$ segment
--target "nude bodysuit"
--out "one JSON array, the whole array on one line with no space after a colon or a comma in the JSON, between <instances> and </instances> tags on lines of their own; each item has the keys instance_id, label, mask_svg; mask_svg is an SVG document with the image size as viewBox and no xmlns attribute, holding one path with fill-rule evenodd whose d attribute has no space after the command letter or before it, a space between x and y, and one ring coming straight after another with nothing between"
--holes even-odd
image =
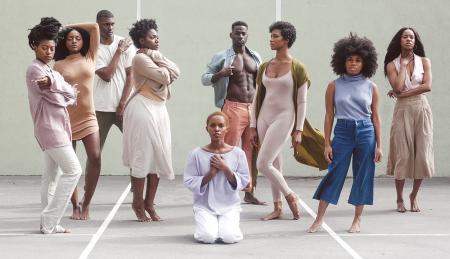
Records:
<instances>
[{"instance_id":1,"label":"nude bodysuit","mask_svg":"<svg viewBox=\"0 0 450 259\"><path fill-rule=\"evenodd\" d=\"M293 99L293 90L294 84L291 69L288 73L276 78L267 77L263 72L262 82L266 89L266 93L257 121L257 129L259 138L260 148L257 160L257 169L266 176L271 183L273 199L274 202L281 201L280 191L285 196L293 192L288 186L282 174L282 161L281 152L284 144L291 135L294 124L295 115ZM297 121L296 130L303 130L303 124L305 119L306 111L307 82L299 88L297 98Z\"/></svg>"}]
</instances>

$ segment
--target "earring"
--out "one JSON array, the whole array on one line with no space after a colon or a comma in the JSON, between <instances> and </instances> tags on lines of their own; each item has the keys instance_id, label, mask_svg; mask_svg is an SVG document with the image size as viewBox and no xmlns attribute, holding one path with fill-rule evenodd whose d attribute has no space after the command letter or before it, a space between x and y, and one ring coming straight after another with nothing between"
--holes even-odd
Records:
<instances>
[{"instance_id":1,"label":"earring","mask_svg":"<svg viewBox=\"0 0 450 259\"><path fill-rule=\"evenodd\" d=\"M414 45L414 50L417 50L417 45Z\"/></svg>"}]
</instances>

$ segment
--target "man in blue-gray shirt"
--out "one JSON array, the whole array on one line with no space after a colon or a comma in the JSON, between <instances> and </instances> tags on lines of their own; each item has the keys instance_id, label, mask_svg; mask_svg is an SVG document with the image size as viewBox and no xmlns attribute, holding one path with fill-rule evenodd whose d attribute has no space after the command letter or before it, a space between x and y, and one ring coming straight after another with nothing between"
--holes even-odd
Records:
<instances>
[{"instance_id":1,"label":"man in blue-gray shirt","mask_svg":"<svg viewBox=\"0 0 450 259\"><path fill-rule=\"evenodd\" d=\"M249 134L250 116L250 106L253 100L256 90L256 77L259 65L261 64L261 59L258 53L246 47L248 25L242 21L237 21L232 24L231 29L230 37L232 41L232 48L227 49L215 54L210 62L207 66L207 70L202 76L202 84L206 86L211 84L214 88L215 98L215 105L223 111L229 117L230 123L228 131L225 137L225 142L230 145L236 146L240 143L246 155L251 175L251 180L245 191L244 201L252 204L261 205L265 203L258 200L253 194L256 184L256 168L252 167L253 155L253 147L251 143Z\"/></svg>"}]
</instances>

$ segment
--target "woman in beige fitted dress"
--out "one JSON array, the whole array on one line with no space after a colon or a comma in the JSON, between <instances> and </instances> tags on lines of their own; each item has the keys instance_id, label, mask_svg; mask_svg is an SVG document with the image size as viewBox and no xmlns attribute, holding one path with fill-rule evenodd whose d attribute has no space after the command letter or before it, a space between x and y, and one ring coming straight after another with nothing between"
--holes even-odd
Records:
<instances>
[{"instance_id":1,"label":"woman in beige fitted dress","mask_svg":"<svg viewBox=\"0 0 450 259\"><path fill-rule=\"evenodd\" d=\"M393 116L390 135L390 145L387 169L387 175L394 175L397 194L397 212L406 212L403 199L403 189L406 178L413 179L413 187L410 197L410 212L419 212L420 210L417 204L417 195L423 179L432 177L434 170L433 135L433 122L431 108L424 93L431 91L432 79L430 59L426 58L423 45L417 32L412 28L404 28L399 30L390 42L384 62L385 74L388 78L392 89L387 95L397 99Z\"/></svg>"},{"instance_id":2,"label":"woman in beige fitted dress","mask_svg":"<svg viewBox=\"0 0 450 259\"><path fill-rule=\"evenodd\" d=\"M61 43L57 45L55 57L56 62L54 66L55 70L61 73L64 78L69 84L76 85L79 90L77 104L68 108L72 130L72 137L74 149L78 140L82 140L86 150L87 158L85 179L84 196L81 202L78 201L78 192L76 187L71 200L73 207L73 212L72 219L81 220L87 220L89 217L89 206L97 184L100 173L101 162L100 159L100 151L99 130L94 108L93 99L93 83L95 72L95 58L100 41L99 30L97 23L83 23L79 24L68 25L61 33L62 38Z\"/></svg>"}]
</instances>

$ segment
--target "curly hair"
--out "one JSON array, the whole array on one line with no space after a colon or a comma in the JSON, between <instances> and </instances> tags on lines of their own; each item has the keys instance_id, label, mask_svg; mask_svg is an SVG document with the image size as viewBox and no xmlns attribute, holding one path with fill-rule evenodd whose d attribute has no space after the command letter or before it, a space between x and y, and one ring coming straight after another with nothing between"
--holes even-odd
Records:
<instances>
[{"instance_id":1,"label":"curly hair","mask_svg":"<svg viewBox=\"0 0 450 259\"><path fill-rule=\"evenodd\" d=\"M273 30L276 30L277 29L281 31L281 36L282 34L283 39L288 40L288 48L290 48L292 46L296 39L296 29L291 23L284 21L277 21L270 25L269 30L270 34Z\"/></svg>"},{"instance_id":2,"label":"curly hair","mask_svg":"<svg viewBox=\"0 0 450 259\"><path fill-rule=\"evenodd\" d=\"M43 17L38 25L34 26L30 31L28 35L28 43L31 49L33 49L39 45L41 41L46 40L53 40L56 44L58 41L58 33L62 26L60 22L56 19L52 17Z\"/></svg>"},{"instance_id":3,"label":"curly hair","mask_svg":"<svg viewBox=\"0 0 450 259\"><path fill-rule=\"evenodd\" d=\"M66 45L67 36L71 31L75 31L79 32L82 38L83 42L82 46L80 50L80 54L83 56L87 56L86 55L89 50L90 46L90 34L85 30L81 28L75 27L69 27L62 30L59 34L59 39L61 43L57 45L55 52L55 61L62 60L66 58L70 53Z\"/></svg>"},{"instance_id":4,"label":"curly hair","mask_svg":"<svg viewBox=\"0 0 450 259\"><path fill-rule=\"evenodd\" d=\"M132 39L134 44L137 48L141 48L141 45L139 41L141 38L145 38L146 34L152 29L153 29L158 32L158 28L155 20L153 19L141 19L132 25L131 29L130 27L129 35Z\"/></svg>"},{"instance_id":5,"label":"curly hair","mask_svg":"<svg viewBox=\"0 0 450 259\"><path fill-rule=\"evenodd\" d=\"M419 35L417 31L414 29L410 27L403 27L395 34L390 43L388 46L386 55L384 61L384 73L386 77L387 75L387 65L401 54L401 46L400 44L402 35L405 30L410 30L414 33L415 39L415 45L413 49L413 52L417 55L423 57L425 57L425 52L423 44Z\"/></svg>"},{"instance_id":6,"label":"curly hair","mask_svg":"<svg viewBox=\"0 0 450 259\"><path fill-rule=\"evenodd\" d=\"M361 57L363 61L363 66L361 74L368 78L372 77L375 73L378 65L377 62L377 53L375 48L372 42L368 38L364 37L362 38L351 32L350 35L337 41L334 45L332 58L330 63L333 70L337 75L342 75L347 73L345 63L347 58L353 55L356 55Z\"/></svg>"}]
</instances>

